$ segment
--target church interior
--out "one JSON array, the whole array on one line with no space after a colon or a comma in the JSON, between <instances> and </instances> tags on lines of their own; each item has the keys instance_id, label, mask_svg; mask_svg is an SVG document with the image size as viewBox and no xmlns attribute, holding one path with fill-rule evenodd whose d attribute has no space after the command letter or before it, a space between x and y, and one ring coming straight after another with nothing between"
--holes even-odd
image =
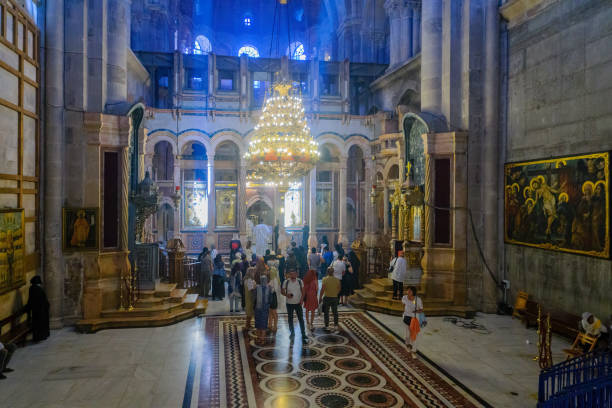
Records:
<instances>
[{"instance_id":1,"label":"church interior","mask_svg":"<svg viewBox=\"0 0 612 408\"><path fill-rule=\"evenodd\" d=\"M612 407L612 293L610 160L612 133L612 2L601 0L0 0L0 407Z\"/></svg>"}]
</instances>

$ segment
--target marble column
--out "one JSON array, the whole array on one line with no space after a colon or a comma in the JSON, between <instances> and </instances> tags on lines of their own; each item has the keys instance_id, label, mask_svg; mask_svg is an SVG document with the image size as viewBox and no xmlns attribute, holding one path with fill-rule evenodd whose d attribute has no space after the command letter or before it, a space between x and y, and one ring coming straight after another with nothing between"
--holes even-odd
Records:
<instances>
[{"instance_id":1,"label":"marble column","mask_svg":"<svg viewBox=\"0 0 612 408\"><path fill-rule=\"evenodd\" d=\"M107 105L126 101L127 97L127 61L128 49L130 46L130 0L108 0L107 52Z\"/></svg>"},{"instance_id":2,"label":"marble column","mask_svg":"<svg viewBox=\"0 0 612 408\"><path fill-rule=\"evenodd\" d=\"M316 230L316 190L317 186L316 177L316 167L310 171L308 181L309 179L309 195L308 199L309 205L309 230L308 245L310 248L319 246L318 245Z\"/></svg>"},{"instance_id":3,"label":"marble column","mask_svg":"<svg viewBox=\"0 0 612 408\"><path fill-rule=\"evenodd\" d=\"M412 39L412 44L413 56L421 52L421 8L420 4L416 4L413 8L412 14L413 18L412 29L412 34L411 41Z\"/></svg>"},{"instance_id":4,"label":"marble column","mask_svg":"<svg viewBox=\"0 0 612 408\"><path fill-rule=\"evenodd\" d=\"M144 159L143 163L144 171L146 172L148 171L152 178L153 174L152 170L153 166L153 160L154 154L148 153L144 155Z\"/></svg>"},{"instance_id":5,"label":"marble column","mask_svg":"<svg viewBox=\"0 0 612 408\"><path fill-rule=\"evenodd\" d=\"M122 146L120 152L120 168L121 174L120 197L120 213L119 246L120 250L127 252L129 248L128 232L129 226L129 196L130 174L130 151L129 146Z\"/></svg>"},{"instance_id":6,"label":"marble column","mask_svg":"<svg viewBox=\"0 0 612 408\"><path fill-rule=\"evenodd\" d=\"M343 244L344 247L348 246L348 239L346 227L347 227L347 209L346 211L347 203L347 170L346 157L341 157L340 160L341 166L339 169L339 199L338 203L339 207L339 223L338 225L339 229L338 242Z\"/></svg>"},{"instance_id":7,"label":"marble column","mask_svg":"<svg viewBox=\"0 0 612 408\"><path fill-rule=\"evenodd\" d=\"M247 197L246 196L246 163L241 162L239 170L238 181L237 195L238 205L238 225L240 238L242 242L246 243L246 236L247 232L246 225L246 215L247 211L246 204Z\"/></svg>"},{"instance_id":8,"label":"marble column","mask_svg":"<svg viewBox=\"0 0 612 408\"><path fill-rule=\"evenodd\" d=\"M374 242L374 221L376 217L374 204L369 195L370 189L374 184L374 163L371 161L366 161L365 172L365 188L362 194L365 208L365 228L364 241L367 246L373 246Z\"/></svg>"},{"instance_id":9,"label":"marble column","mask_svg":"<svg viewBox=\"0 0 612 408\"><path fill-rule=\"evenodd\" d=\"M442 19L443 9L442 4L442 0L428 0L422 3L422 35L421 58L421 111L435 114L442 115L441 103L442 95L442 38L443 34Z\"/></svg>"},{"instance_id":10,"label":"marble column","mask_svg":"<svg viewBox=\"0 0 612 408\"><path fill-rule=\"evenodd\" d=\"M499 231L504 229L499 223L499 210L503 196L502 184L499 184L499 160L500 156L499 147L498 122L499 88L500 73L499 66L499 19L497 1L487 0L485 4L485 47L484 92L484 119L483 148L482 185L484 233L483 248L485 260L498 280L501 280L500 274L498 249L499 242L503 242L503 237ZM497 302L500 294L490 274L483 264L482 268L483 278L483 311L491 313L497 309Z\"/></svg>"},{"instance_id":11,"label":"marble column","mask_svg":"<svg viewBox=\"0 0 612 408\"><path fill-rule=\"evenodd\" d=\"M64 163L64 11L64 0L57 0L48 3L45 15L45 82L46 91L44 151L45 155L44 168L44 179L45 184L44 195L44 283L50 306L50 328L59 328L63 327L63 315L62 311L64 280L64 264L62 246L63 169Z\"/></svg>"},{"instance_id":12,"label":"marble column","mask_svg":"<svg viewBox=\"0 0 612 408\"><path fill-rule=\"evenodd\" d=\"M389 235L389 210L388 212L389 204L389 188L387 183L385 182L383 189L383 220L384 224L383 229L385 235Z\"/></svg>"},{"instance_id":13,"label":"marble column","mask_svg":"<svg viewBox=\"0 0 612 408\"><path fill-rule=\"evenodd\" d=\"M390 32L389 37L389 67L392 67L396 65L400 62L400 46L402 45L400 36L401 30L401 22L399 10L399 2L396 0L385 0L384 7L389 19L389 28Z\"/></svg>"},{"instance_id":14,"label":"marble column","mask_svg":"<svg viewBox=\"0 0 612 408\"><path fill-rule=\"evenodd\" d=\"M400 28L401 32L400 39L400 44L401 48L400 53L401 62L405 62L413 56L412 43L411 36L412 38L412 26L413 22L412 17L412 8L407 4L402 4L399 11L400 17Z\"/></svg>"},{"instance_id":15,"label":"marble column","mask_svg":"<svg viewBox=\"0 0 612 408\"><path fill-rule=\"evenodd\" d=\"M205 243L209 246L214 243L216 246L216 240L214 240L211 234L215 228L215 214L214 179L214 159L209 156L207 164L207 185L208 207L208 215L207 230L209 234Z\"/></svg>"},{"instance_id":16,"label":"marble column","mask_svg":"<svg viewBox=\"0 0 612 408\"><path fill-rule=\"evenodd\" d=\"M176 192L176 186L180 187L179 193L181 194L181 199L178 206L174 210L173 223L174 237L180 237L181 213L181 205L183 201L184 194L183 187L181 181L181 162L180 155L176 155L174 159L173 178L173 194L177 193Z\"/></svg>"}]
</instances>

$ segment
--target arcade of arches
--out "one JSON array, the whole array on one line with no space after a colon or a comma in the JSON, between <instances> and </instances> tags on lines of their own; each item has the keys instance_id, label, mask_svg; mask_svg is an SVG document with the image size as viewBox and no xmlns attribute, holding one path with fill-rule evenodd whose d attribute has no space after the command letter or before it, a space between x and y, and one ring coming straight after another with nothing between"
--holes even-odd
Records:
<instances>
[{"instance_id":1,"label":"arcade of arches","mask_svg":"<svg viewBox=\"0 0 612 408\"><path fill-rule=\"evenodd\" d=\"M47 0L0 0L0 407L453 407L522 407L557 398L562 405L607 383L598 379L538 396L539 368L564 360L573 340L584 331L597 337L592 348L606 349L612 328L612 293L610 162L612 139L612 3L602 0ZM265 103L279 79L290 84L303 103L305 120L321 155L312 170L289 186L258 179L245 156L257 134ZM323 279L330 263L339 279L340 296L333 296L337 278ZM539 309L553 320L548 333ZM293 282L288 271L296 268L302 283ZM237 253L246 255L246 263L234 263Z\"/></svg>"}]
</instances>

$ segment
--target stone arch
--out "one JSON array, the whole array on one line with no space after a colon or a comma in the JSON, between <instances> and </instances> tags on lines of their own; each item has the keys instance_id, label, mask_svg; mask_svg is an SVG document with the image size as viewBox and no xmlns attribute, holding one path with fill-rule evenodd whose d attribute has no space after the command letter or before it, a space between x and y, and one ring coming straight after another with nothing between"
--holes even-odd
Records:
<instances>
[{"instance_id":1,"label":"stone arch","mask_svg":"<svg viewBox=\"0 0 612 408\"><path fill-rule=\"evenodd\" d=\"M196 141L202 144L206 148L207 153L211 151L211 142L209 136L205 132L197 130L189 130L180 133L178 140L178 151L182 152L187 144L191 142Z\"/></svg>"},{"instance_id":2,"label":"stone arch","mask_svg":"<svg viewBox=\"0 0 612 408\"><path fill-rule=\"evenodd\" d=\"M269 197L265 195L255 194L247 201L247 210L258 201L262 201L263 202L271 208L275 208L272 201Z\"/></svg>"},{"instance_id":3,"label":"stone arch","mask_svg":"<svg viewBox=\"0 0 612 408\"><path fill-rule=\"evenodd\" d=\"M234 143L238 148L239 154L241 158L245 154L246 148L244 140L239 132L234 130L223 130L214 133L212 137L211 144L211 152L215 152L220 144L226 141L230 141Z\"/></svg>"},{"instance_id":4,"label":"stone arch","mask_svg":"<svg viewBox=\"0 0 612 408\"><path fill-rule=\"evenodd\" d=\"M388 176L391 169L391 167L395 165L399 167L397 158L393 158L389 160L388 160L383 169L382 173L384 177L384 181L386 182L390 179L389 178Z\"/></svg>"},{"instance_id":5,"label":"stone arch","mask_svg":"<svg viewBox=\"0 0 612 408\"><path fill-rule=\"evenodd\" d=\"M365 159L371 157L371 150L369 142L369 139L365 138L365 136L359 135L351 135L345 142L345 150L348 156L349 149L354 145L357 145L362 151Z\"/></svg>"},{"instance_id":6,"label":"stone arch","mask_svg":"<svg viewBox=\"0 0 612 408\"><path fill-rule=\"evenodd\" d=\"M398 106L403 97L408 94L413 94L420 95L421 93L420 85L420 81L411 80L407 80L401 82L402 87L398 89L393 93L393 97L391 99L393 107Z\"/></svg>"},{"instance_id":7,"label":"stone arch","mask_svg":"<svg viewBox=\"0 0 612 408\"><path fill-rule=\"evenodd\" d=\"M429 128L426 122L422 120L419 116L409 111L403 115L401 124L402 128L401 131L404 137L405 153L405 160L411 164L410 174L405 175L416 185L423 185L425 182L425 156L423 142L421 135L429 132Z\"/></svg>"},{"instance_id":8,"label":"stone arch","mask_svg":"<svg viewBox=\"0 0 612 408\"><path fill-rule=\"evenodd\" d=\"M347 155L348 151L345 145L344 141L340 136L330 133L323 133L317 137L316 140L320 146L325 144L329 144L335 147L338 151L341 157L345 159Z\"/></svg>"},{"instance_id":9,"label":"stone arch","mask_svg":"<svg viewBox=\"0 0 612 408\"><path fill-rule=\"evenodd\" d=\"M159 203L159 205L160 209L163 204L168 204L172 209L176 210L176 208L174 202L170 197L166 196L162 196L162 197Z\"/></svg>"},{"instance_id":10,"label":"stone arch","mask_svg":"<svg viewBox=\"0 0 612 408\"><path fill-rule=\"evenodd\" d=\"M154 149L156 144L162 141L166 141L171 144L172 150L174 155L177 155L178 151L177 140L176 136L173 132L164 129L160 129L149 132L147 140L145 147L145 154L154 154Z\"/></svg>"}]
</instances>

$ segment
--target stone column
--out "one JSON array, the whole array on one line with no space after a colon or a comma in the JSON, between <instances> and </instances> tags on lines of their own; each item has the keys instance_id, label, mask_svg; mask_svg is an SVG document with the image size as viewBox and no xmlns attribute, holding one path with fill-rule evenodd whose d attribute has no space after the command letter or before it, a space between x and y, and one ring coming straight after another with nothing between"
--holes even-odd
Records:
<instances>
[{"instance_id":1,"label":"stone column","mask_svg":"<svg viewBox=\"0 0 612 408\"><path fill-rule=\"evenodd\" d=\"M316 166L310 171L309 178L309 195L308 199L309 205L309 230L308 245L310 248L317 247L318 243L317 241L316 226L316 190L317 186L316 177Z\"/></svg>"},{"instance_id":2,"label":"stone column","mask_svg":"<svg viewBox=\"0 0 612 408\"><path fill-rule=\"evenodd\" d=\"M421 8L420 4L415 4L412 13L413 17L412 32L412 44L413 56L421 52Z\"/></svg>"},{"instance_id":3,"label":"stone column","mask_svg":"<svg viewBox=\"0 0 612 408\"><path fill-rule=\"evenodd\" d=\"M45 81L46 91L44 153L45 151L44 229L44 271L45 287L50 305L50 328L59 328L63 326L63 313L64 263L62 249L62 221L63 187L64 143L64 5L64 0L57 0L48 3L45 16L46 40L46 58Z\"/></svg>"},{"instance_id":4,"label":"stone column","mask_svg":"<svg viewBox=\"0 0 612 408\"><path fill-rule=\"evenodd\" d=\"M107 96L107 21L107 0L87 1L87 46L86 50L87 58L87 112L103 112Z\"/></svg>"},{"instance_id":5,"label":"stone column","mask_svg":"<svg viewBox=\"0 0 612 408\"><path fill-rule=\"evenodd\" d=\"M362 193L364 202L365 212L365 228L364 241L367 246L373 246L374 242L374 221L376 217L375 208L369 195L370 189L374 184L374 162L367 160L365 168L365 191Z\"/></svg>"},{"instance_id":6,"label":"stone column","mask_svg":"<svg viewBox=\"0 0 612 408\"><path fill-rule=\"evenodd\" d=\"M123 146L120 151L121 184L120 189L120 217L119 244L120 250L127 252L129 245L128 237L129 223L129 197L130 175L130 150L128 146Z\"/></svg>"},{"instance_id":7,"label":"stone column","mask_svg":"<svg viewBox=\"0 0 612 408\"><path fill-rule=\"evenodd\" d=\"M422 36L421 59L421 111L442 115L441 107L442 89L441 85L442 69L442 0L427 0L422 3Z\"/></svg>"},{"instance_id":8,"label":"stone column","mask_svg":"<svg viewBox=\"0 0 612 408\"><path fill-rule=\"evenodd\" d=\"M176 155L174 159L173 178L173 190L172 194L176 194L176 186L179 186L180 188L179 192L181 196L181 199L178 206L174 208L173 225L174 237L180 236L181 214L181 204L183 201L184 194L183 187L181 181L181 162L180 155Z\"/></svg>"},{"instance_id":9,"label":"stone column","mask_svg":"<svg viewBox=\"0 0 612 408\"><path fill-rule=\"evenodd\" d=\"M402 4L402 5L399 11L400 12L401 36L400 44L401 48L400 52L401 58L401 62L405 62L413 56L412 41L412 26L413 22L412 17L412 8L407 4Z\"/></svg>"},{"instance_id":10,"label":"stone column","mask_svg":"<svg viewBox=\"0 0 612 408\"><path fill-rule=\"evenodd\" d=\"M346 228L347 220L346 206L347 204L347 168L346 157L341 157L340 160L341 166L339 169L339 199L338 203L339 207L339 229L338 242L342 243L344 247L348 246L348 240Z\"/></svg>"},{"instance_id":11,"label":"stone column","mask_svg":"<svg viewBox=\"0 0 612 408\"><path fill-rule=\"evenodd\" d=\"M386 182L383 187L383 217L384 223L383 230L385 235L389 235L389 213L388 209L389 203L389 190L388 185Z\"/></svg>"},{"instance_id":12,"label":"stone column","mask_svg":"<svg viewBox=\"0 0 612 408\"><path fill-rule=\"evenodd\" d=\"M498 138L499 70L499 19L497 1L487 0L485 4L485 47L484 92L484 115L482 183L484 222L483 228L484 234L483 246L484 256L494 275L500 280L500 270L498 262L498 243L503 241L503 237L499 233L498 200L503 196L501 184L498 184L499 178L499 160L500 156ZM483 311L491 313L496 311L499 292L494 281L483 264Z\"/></svg>"},{"instance_id":13,"label":"stone column","mask_svg":"<svg viewBox=\"0 0 612 408\"><path fill-rule=\"evenodd\" d=\"M434 159L428 154L425 158L425 174L424 197L424 221L423 219L425 233L423 238L424 246L429 248L433 243L433 220L434 210L431 206L433 203L433 189Z\"/></svg>"},{"instance_id":14,"label":"stone column","mask_svg":"<svg viewBox=\"0 0 612 408\"><path fill-rule=\"evenodd\" d=\"M389 40L389 68L393 67L399 63L401 58L400 51L400 46L402 45L400 36L401 28L401 23L399 9L399 2L396 0L386 0L384 4L385 10L389 18L390 29Z\"/></svg>"},{"instance_id":15,"label":"stone column","mask_svg":"<svg viewBox=\"0 0 612 408\"><path fill-rule=\"evenodd\" d=\"M130 0L108 0L107 51L107 104L111 104L126 101L127 97L127 56L130 45Z\"/></svg>"},{"instance_id":16,"label":"stone column","mask_svg":"<svg viewBox=\"0 0 612 408\"><path fill-rule=\"evenodd\" d=\"M214 181L214 159L209 156L207 166L207 178L208 182L207 186L208 202L208 224L207 228L209 233L214 231L215 225L215 209L214 202L215 204Z\"/></svg>"},{"instance_id":17,"label":"stone column","mask_svg":"<svg viewBox=\"0 0 612 408\"><path fill-rule=\"evenodd\" d=\"M148 171L152 177L153 175L152 169L153 165L153 158L154 154L148 153L144 155L144 159L143 163L144 171Z\"/></svg>"},{"instance_id":18,"label":"stone column","mask_svg":"<svg viewBox=\"0 0 612 408\"><path fill-rule=\"evenodd\" d=\"M142 125L139 130L139 134L138 141L139 139L138 154L139 163L138 168L139 172L138 181L144 179L146 171L150 171L149 170L145 163L146 159L145 149L147 141L148 136L147 131ZM151 178L153 175L151 172L150 174Z\"/></svg>"},{"instance_id":19,"label":"stone column","mask_svg":"<svg viewBox=\"0 0 612 408\"><path fill-rule=\"evenodd\" d=\"M244 244L246 241L246 236L247 232L246 225L246 215L247 211L246 204L246 163L241 162L239 170L238 185L237 197L238 203L238 223L240 239Z\"/></svg>"}]
</instances>

